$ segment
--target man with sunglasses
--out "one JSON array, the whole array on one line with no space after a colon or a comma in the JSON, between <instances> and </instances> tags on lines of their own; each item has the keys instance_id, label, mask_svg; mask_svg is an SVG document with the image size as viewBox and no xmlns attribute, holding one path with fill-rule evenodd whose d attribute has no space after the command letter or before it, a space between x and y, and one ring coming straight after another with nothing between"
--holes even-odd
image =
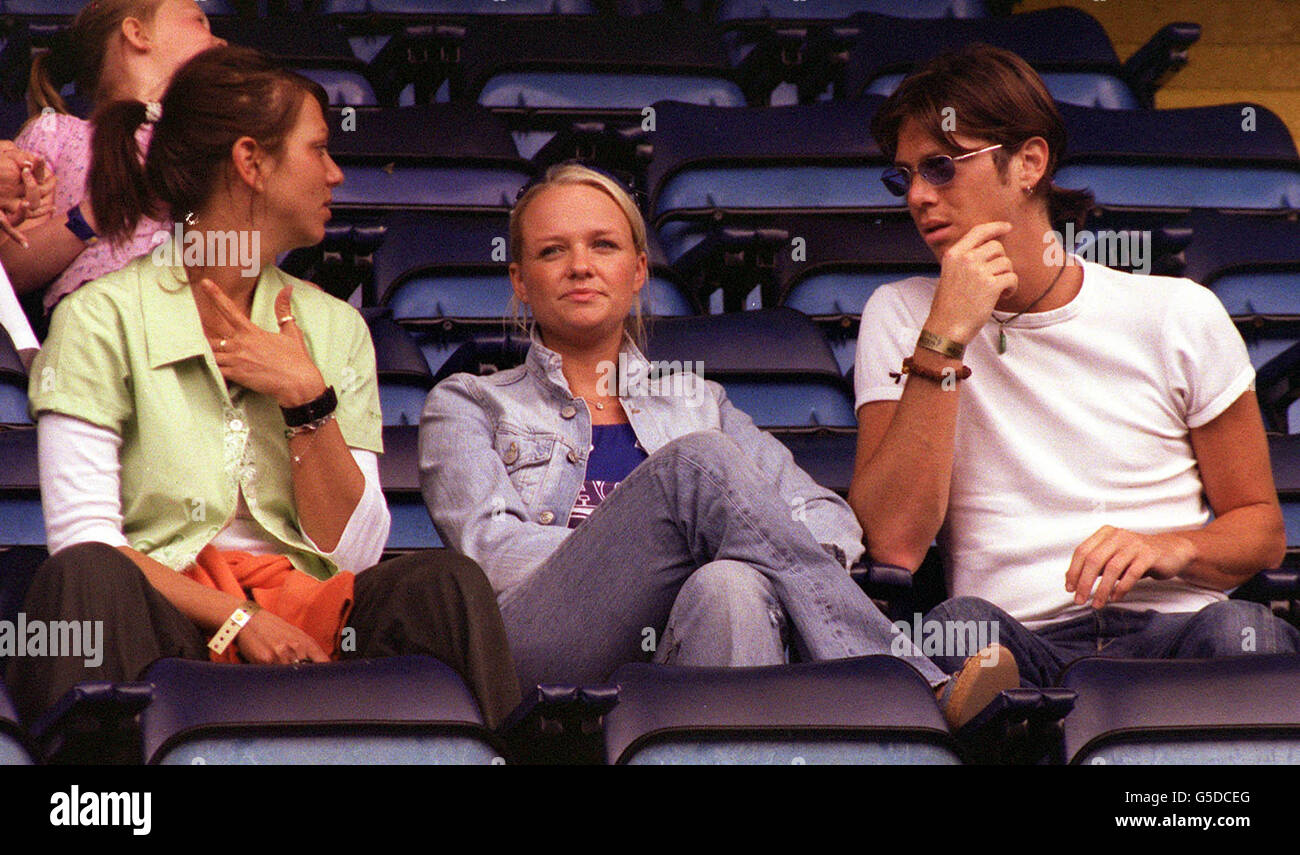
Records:
<instances>
[{"instance_id":1,"label":"man with sunglasses","mask_svg":"<svg viewBox=\"0 0 1300 855\"><path fill-rule=\"evenodd\" d=\"M1129 275L1065 254L1052 224L1081 221L1092 198L1051 184L1065 141L1064 125L1041 80L1018 56L978 44L937 58L902 83L873 119L872 133L895 164L881 177L889 191L906 198L908 212L941 266L939 279L914 278L877 288L863 312L855 372L859 425L857 457L849 500L863 526L872 560L916 570L937 536L944 553L950 599L928 614L927 623L989 621L1016 657L1024 683L1051 686L1069 661L1084 655L1131 657L1204 657L1300 650L1300 634L1261 605L1227 599L1225 592L1283 559L1285 538L1245 346L1222 306L1208 290L1186 279ZM934 660L946 669L955 661L942 654Z\"/></svg>"}]
</instances>

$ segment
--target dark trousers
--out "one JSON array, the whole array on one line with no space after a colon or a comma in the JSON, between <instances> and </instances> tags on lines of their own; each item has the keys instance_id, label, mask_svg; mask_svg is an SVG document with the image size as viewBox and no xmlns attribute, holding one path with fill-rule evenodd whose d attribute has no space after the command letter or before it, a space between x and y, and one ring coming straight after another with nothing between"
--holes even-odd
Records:
<instances>
[{"instance_id":1,"label":"dark trousers","mask_svg":"<svg viewBox=\"0 0 1300 855\"><path fill-rule=\"evenodd\" d=\"M88 666L83 656L14 656L9 663L5 679L23 720L31 723L76 683L84 681L133 681L152 661L165 656L208 660L207 639L201 629L163 597L125 554L103 543L70 546L47 559L34 577L23 607L27 621L102 621L101 662ZM457 670L475 695L487 726L495 728L520 701L520 690L494 594L480 568L472 560L444 551L423 551L384 562L356 576L354 606L347 625L355 631L355 649L342 652L345 658L373 658L404 654L429 654Z\"/></svg>"}]
</instances>

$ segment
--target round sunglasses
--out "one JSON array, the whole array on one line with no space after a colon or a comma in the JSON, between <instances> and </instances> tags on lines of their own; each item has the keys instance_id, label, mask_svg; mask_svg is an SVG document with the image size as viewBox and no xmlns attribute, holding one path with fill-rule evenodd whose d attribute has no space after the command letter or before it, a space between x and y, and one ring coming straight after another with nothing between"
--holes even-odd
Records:
<instances>
[{"instance_id":1,"label":"round sunglasses","mask_svg":"<svg viewBox=\"0 0 1300 855\"><path fill-rule=\"evenodd\" d=\"M936 155L925 158L917 165L915 172L933 186L942 186L952 181L956 173L956 163L971 157L1000 148L1003 144L996 144L954 157L946 155ZM912 178L912 169L902 166L891 166L882 172L881 181L891 194L898 197L904 197L910 189Z\"/></svg>"}]
</instances>

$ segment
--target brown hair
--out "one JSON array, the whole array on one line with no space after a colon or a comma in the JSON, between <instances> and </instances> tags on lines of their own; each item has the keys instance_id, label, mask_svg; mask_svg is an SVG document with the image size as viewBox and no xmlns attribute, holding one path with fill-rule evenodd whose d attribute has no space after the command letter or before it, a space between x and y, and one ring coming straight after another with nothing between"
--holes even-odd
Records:
<instances>
[{"instance_id":1,"label":"brown hair","mask_svg":"<svg viewBox=\"0 0 1300 855\"><path fill-rule=\"evenodd\" d=\"M1010 154L1031 137L1042 137L1048 146L1048 160L1043 179L1033 189L1034 197L1045 197L1049 219L1054 226L1072 221L1080 229L1094 201L1090 191L1059 188L1052 181L1067 143L1064 123L1040 76L1016 54L985 44L975 43L936 57L905 79L874 116L870 131L888 158L894 158L900 127L906 119L914 119L935 141L941 141L959 152L967 149L955 140L954 133L1002 144L993 154L999 171L1003 175Z\"/></svg>"},{"instance_id":2,"label":"brown hair","mask_svg":"<svg viewBox=\"0 0 1300 855\"><path fill-rule=\"evenodd\" d=\"M93 121L92 164L87 183L99 232L111 241L129 238L144 215L160 215L164 207L174 218L198 210L211 194L237 139L249 136L270 153L277 153L292 130L305 97L315 97L324 113L328 106L327 94L317 83L285 69L257 50L219 45L199 53L176 71L161 103L161 116L155 125L147 156L142 165L134 132L146 119L147 105L134 99L113 102L96 111Z\"/></svg>"},{"instance_id":3,"label":"brown hair","mask_svg":"<svg viewBox=\"0 0 1300 855\"><path fill-rule=\"evenodd\" d=\"M76 15L70 28L61 32L55 37L49 50L39 53L33 58L27 96L29 113L34 116L49 108L61 113L71 112L59 92L65 84L75 82L79 91L98 101L102 94L100 90L104 60L110 41L127 18L136 18L145 23L149 23L164 0L97 0L89 3Z\"/></svg>"}]
</instances>

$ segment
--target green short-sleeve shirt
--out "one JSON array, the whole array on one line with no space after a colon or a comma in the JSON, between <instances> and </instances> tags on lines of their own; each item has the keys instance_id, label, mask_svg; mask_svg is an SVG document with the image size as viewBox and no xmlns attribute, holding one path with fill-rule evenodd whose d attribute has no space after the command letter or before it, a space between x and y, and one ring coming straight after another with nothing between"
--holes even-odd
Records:
<instances>
[{"instance_id":1,"label":"green short-sleeve shirt","mask_svg":"<svg viewBox=\"0 0 1300 855\"><path fill-rule=\"evenodd\" d=\"M32 368L29 392L32 415L62 413L111 430L121 437L121 501L124 534L132 547L176 570L183 570L234 517L240 487L253 517L298 568L323 579L339 569L309 545L301 529L293 498L290 457L282 415L274 398L237 387L228 390L211 354L183 268L160 266L147 254L116 272L88 283L61 301L53 314L50 333ZM293 284L292 310L314 362L339 397L336 418L348 446L382 453L381 418L373 347L365 322L351 306L270 265L262 270L253 298L251 320L263 329L277 331L273 301L285 285Z\"/></svg>"}]
</instances>

